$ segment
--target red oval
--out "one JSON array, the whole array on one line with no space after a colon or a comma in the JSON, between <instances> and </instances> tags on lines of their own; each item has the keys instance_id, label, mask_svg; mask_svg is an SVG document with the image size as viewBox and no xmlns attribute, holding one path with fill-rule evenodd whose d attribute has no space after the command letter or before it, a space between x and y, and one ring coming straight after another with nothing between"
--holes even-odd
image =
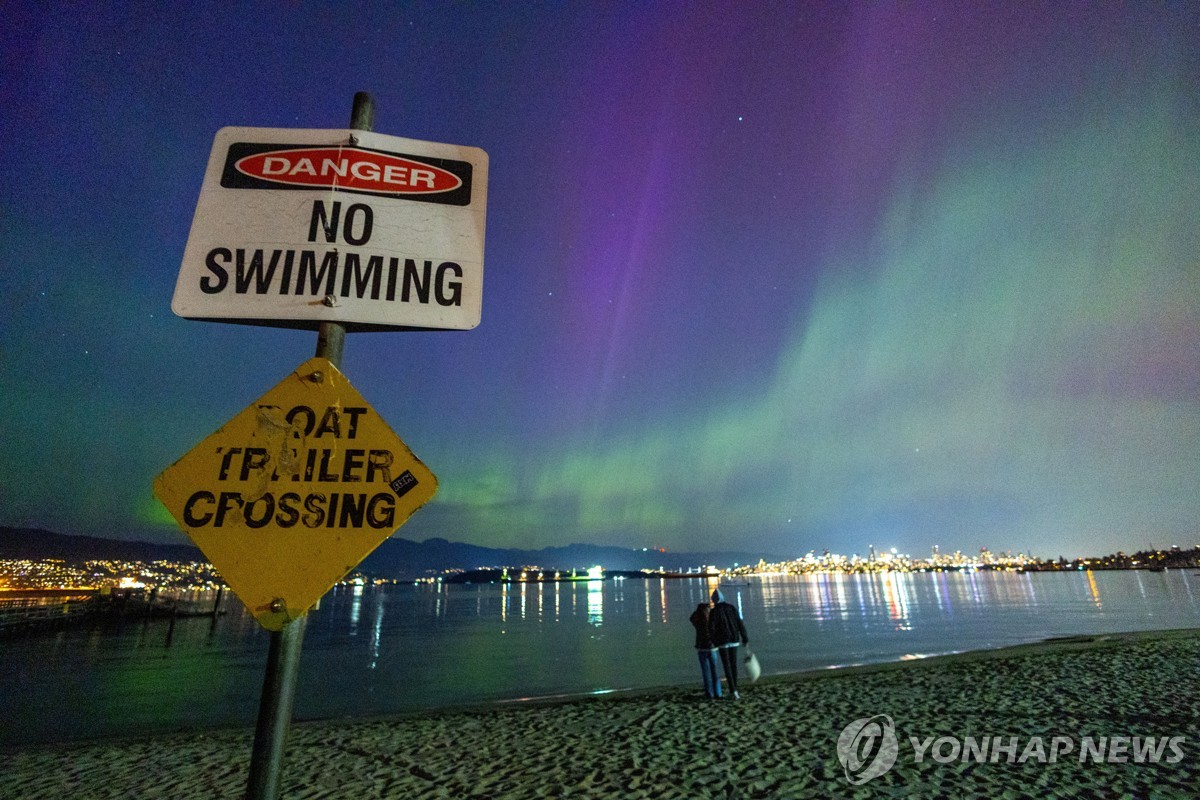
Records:
<instances>
[{"instance_id":1,"label":"red oval","mask_svg":"<svg viewBox=\"0 0 1200 800\"><path fill-rule=\"evenodd\" d=\"M462 186L462 180L451 172L431 165L390 154L349 147L318 147L312 148L274 150L244 157L235 162L235 168L243 174L261 180L290 185L336 188L387 194L426 194L452 191Z\"/></svg>"}]
</instances>

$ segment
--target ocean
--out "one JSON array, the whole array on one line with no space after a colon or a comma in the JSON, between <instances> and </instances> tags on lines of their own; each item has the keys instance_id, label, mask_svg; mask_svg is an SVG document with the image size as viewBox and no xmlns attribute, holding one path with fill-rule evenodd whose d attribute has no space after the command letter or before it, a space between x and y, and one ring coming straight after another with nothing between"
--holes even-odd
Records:
<instances>
[{"instance_id":1,"label":"ocean","mask_svg":"<svg viewBox=\"0 0 1200 800\"><path fill-rule=\"evenodd\" d=\"M308 619L294 712L295 720L386 715L673 685L700 685L689 616L716 584L700 578L443 585L342 586L329 593ZM721 589L742 611L753 649L767 675L914 658L1078 635L1200 626L1200 572L1171 570L1050 573L982 572L898 573L750 577L721 582ZM100 738L227 726L254 726L270 636L227 594L219 618L135 618L79 623L59 630L0 639L1 745Z\"/></svg>"}]
</instances>

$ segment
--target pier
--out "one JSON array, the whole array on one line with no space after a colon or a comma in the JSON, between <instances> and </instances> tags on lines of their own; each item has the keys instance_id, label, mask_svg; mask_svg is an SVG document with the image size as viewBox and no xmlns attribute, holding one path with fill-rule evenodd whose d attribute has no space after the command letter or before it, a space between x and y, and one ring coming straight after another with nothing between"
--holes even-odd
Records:
<instances>
[{"instance_id":1,"label":"pier","mask_svg":"<svg viewBox=\"0 0 1200 800\"><path fill-rule=\"evenodd\" d=\"M124 589L106 590L86 589L24 589L0 591L0 635L37 632L92 618L163 618L173 620L178 617L215 616L225 613L222 607L223 588L197 596L191 592L149 591Z\"/></svg>"}]
</instances>

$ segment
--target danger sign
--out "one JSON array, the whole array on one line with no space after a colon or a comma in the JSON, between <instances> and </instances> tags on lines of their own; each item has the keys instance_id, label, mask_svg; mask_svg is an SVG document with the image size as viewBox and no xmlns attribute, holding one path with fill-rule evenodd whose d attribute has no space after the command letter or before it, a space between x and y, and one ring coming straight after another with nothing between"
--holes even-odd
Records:
<instances>
[{"instance_id":1,"label":"danger sign","mask_svg":"<svg viewBox=\"0 0 1200 800\"><path fill-rule=\"evenodd\" d=\"M471 163L444 159L417 161L392 154L354 148L332 147L274 149L273 145L249 145L240 143L230 146L221 185L228 188L250 188L273 189L288 187L322 187L354 193L387 196L404 196L429 202L465 205L469 202L473 169Z\"/></svg>"},{"instance_id":2,"label":"danger sign","mask_svg":"<svg viewBox=\"0 0 1200 800\"><path fill-rule=\"evenodd\" d=\"M314 357L162 473L155 481L154 492L264 628L276 631L305 612L436 493L437 480L328 359Z\"/></svg>"},{"instance_id":3,"label":"danger sign","mask_svg":"<svg viewBox=\"0 0 1200 800\"><path fill-rule=\"evenodd\" d=\"M480 323L488 158L484 150L420 141L355 130L272 129L229 127L217 132L171 305L180 317L316 328L322 321L339 322L351 330L404 327L469 330Z\"/></svg>"}]
</instances>

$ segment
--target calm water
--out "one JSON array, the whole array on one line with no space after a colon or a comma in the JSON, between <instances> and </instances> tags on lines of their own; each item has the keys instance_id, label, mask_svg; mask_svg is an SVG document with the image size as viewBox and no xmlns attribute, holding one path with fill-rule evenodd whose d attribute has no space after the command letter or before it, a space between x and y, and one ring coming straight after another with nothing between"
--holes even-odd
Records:
<instances>
[{"instance_id":1,"label":"calm water","mask_svg":"<svg viewBox=\"0 0 1200 800\"><path fill-rule=\"evenodd\" d=\"M296 719L382 714L547 696L699 682L688 616L712 589L706 581L695 579L502 585L349 587L333 591L309 618L295 707ZM752 643L767 674L1001 646L1067 635L1200 626L1200 576L1187 571L1026 574L987 572L757 578L721 587L743 613ZM0 744L108 736L221 725L254 725L269 637L230 597L229 612L214 623L205 618L179 619L170 638L166 620L131 620L0 640L0 702L4 708Z\"/></svg>"}]
</instances>

